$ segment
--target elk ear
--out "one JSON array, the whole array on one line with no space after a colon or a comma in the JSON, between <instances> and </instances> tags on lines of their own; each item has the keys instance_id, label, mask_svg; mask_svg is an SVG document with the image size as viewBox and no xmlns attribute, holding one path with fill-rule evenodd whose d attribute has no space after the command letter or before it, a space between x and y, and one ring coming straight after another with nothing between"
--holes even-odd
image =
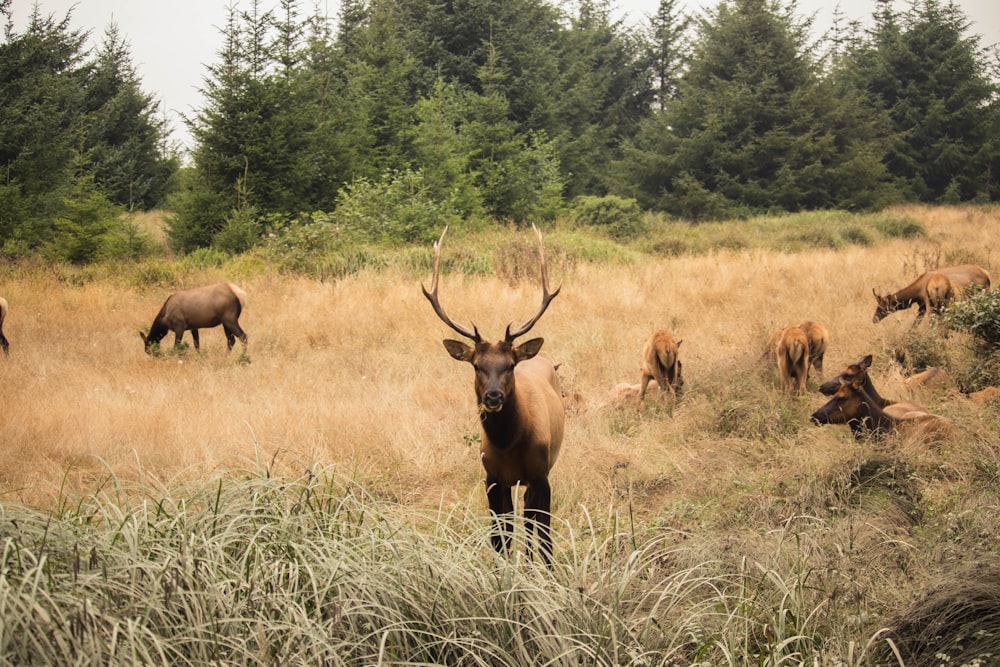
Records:
<instances>
[{"instance_id":1,"label":"elk ear","mask_svg":"<svg viewBox=\"0 0 1000 667\"><path fill-rule=\"evenodd\" d=\"M513 351L516 363L532 358L537 355L541 348L544 341L544 338L534 338L523 343L517 346Z\"/></svg>"},{"instance_id":2,"label":"elk ear","mask_svg":"<svg viewBox=\"0 0 1000 667\"><path fill-rule=\"evenodd\" d=\"M139 333L140 337L143 341L145 344L147 341L147 336L141 331L137 333Z\"/></svg>"},{"instance_id":3,"label":"elk ear","mask_svg":"<svg viewBox=\"0 0 1000 667\"><path fill-rule=\"evenodd\" d=\"M475 349L463 342L451 339L444 339L443 343L446 349L453 358L460 361L471 361Z\"/></svg>"},{"instance_id":4,"label":"elk ear","mask_svg":"<svg viewBox=\"0 0 1000 667\"><path fill-rule=\"evenodd\" d=\"M858 365L863 369L868 369L871 365L874 357L870 354L860 359Z\"/></svg>"},{"instance_id":5,"label":"elk ear","mask_svg":"<svg viewBox=\"0 0 1000 667\"><path fill-rule=\"evenodd\" d=\"M679 347L682 344L683 340L683 339L676 341L676 345Z\"/></svg>"}]
</instances>

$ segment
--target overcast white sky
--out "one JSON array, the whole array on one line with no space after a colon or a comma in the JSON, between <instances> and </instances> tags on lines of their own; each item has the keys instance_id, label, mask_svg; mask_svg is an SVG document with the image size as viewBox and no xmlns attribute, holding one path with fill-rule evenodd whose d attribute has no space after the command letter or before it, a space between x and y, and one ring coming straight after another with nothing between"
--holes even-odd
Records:
<instances>
[{"instance_id":1,"label":"overcast white sky","mask_svg":"<svg viewBox=\"0 0 1000 667\"><path fill-rule=\"evenodd\" d=\"M109 23L113 20L130 46L134 63L141 78L144 91L158 98L172 128L174 140L186 146L190 143L180 114L190 115L202 106L202 97L197 90L202 86L206 65L216 62L216 54L221 45L219 27L223 25L227 14L228 0L53 0L37 0L40 12L60 19L72 8L72 26L91 32L92 43L99 44ZM815 27L821 31L829 27L835 9L838 5L846 18L868 23L875 4L874 0L799 0L798 7L803 17L815 14ZM971 31L982 36L982 45L1000 42L1000 0L958 0L958 4L972 24ZM656 11L660 0L619 0L616 4L630 22L639 22ZM12 4L16 29L22 30L36 0L14 0ZM698 12L702 6L714 6L716 0L681 0L688 12ZM329 15L336 16L339 6L338 0L325 0ZM898 9L905 8L904 0L896 0ZM240 0L231 0L235 6L240 7ZM265 0L264 6L278 5ZM312 3L307 2L302 5L311 9Z\"/></svg>"}]
</instances>

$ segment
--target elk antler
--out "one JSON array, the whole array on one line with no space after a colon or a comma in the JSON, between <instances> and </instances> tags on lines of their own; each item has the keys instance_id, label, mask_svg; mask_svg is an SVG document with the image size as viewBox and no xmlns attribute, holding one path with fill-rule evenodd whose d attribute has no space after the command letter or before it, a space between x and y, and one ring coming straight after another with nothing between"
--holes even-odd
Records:
<instances>
[{"instance_id":1,"label":"elk antler","mask_svg":"<svg viewBox=\"0 0 1000 667\"><path fill-rule=\"evenodd\" d=\"M530 319L513 331L512 332L509 324L507 328L505 338L508 343L512 342L514 339L527 333L537 322L546 310L550 303L560 292L561 286L554 291L550 293L548 286L546 263L541 233L533 223L532 227L534 231L538 242L541 270L541 274L543 293L541 305L537 313Z\"/></svg>"},{"instance_id":2,"label":"elk antler","mask_svg":"<svg viewBox=\"0 0 1000 667\"><path fill-rule=\"evenodd\" d=\"M438 289L440 262L441 244L448 229L446 225L439 240L435 242L433 246L435 255L432 283L430 292L421 284L422 289L425 296L430 302L435 312L442 321L459 334L472 340L477 343L481 342L481 337L474 324L471 330L454 322L445 312L440 304L438 296Z\"/></svg>"}]
</instances>

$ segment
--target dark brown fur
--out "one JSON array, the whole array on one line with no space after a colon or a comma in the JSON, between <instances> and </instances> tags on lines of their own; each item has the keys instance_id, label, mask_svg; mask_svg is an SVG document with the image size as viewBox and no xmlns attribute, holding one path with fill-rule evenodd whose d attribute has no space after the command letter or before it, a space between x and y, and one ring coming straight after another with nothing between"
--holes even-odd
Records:
<instances>
[{"instance_id":1,"label":"dark brown fur","mask_svg":"<svg viewBox=\"0 0 1000 667\"><path fill-rule=\"evenodd\" d=\"M550 530L551 488L548 475L558 456L564 434L565 412L559 381L553 363L537 354L543 343L543 338L535 338L514 346L514 339L528 332L541 316L559 290L549 293L541 234L536 230L541 260L543 295L541 308L535 316L512 332L508 325L505 339L495 343L484 341L475 327L469 328L457 324L444 313L437 296L440 262L440 251L444 236L435 244L435 262L431 290L422 290L441 320L454 330L472 341L471 345L458 340L446 339L443 345L454 359L470 363L476 371L474 385L482 425L481 458L486 474L487 499L496 529L492 537L493 546L499 552L508 551L513 529L513 487L525 487L525 519L528 533L537 535L541 556L546 563L550 563L552 550Z\"/></svg>"},{"instance_id":2,"label":"dark brown fur","mask_svg":"<svg viewBox=\"0 0 1000 667\"><path fill-rule=\"evenodd\" d=\"M191 331L195 349L200 350L199 329L222 325L227 339L227 349L231 350L237 338L242 342L245 353L248 339L238 321L246 301L246 292L228 281L215 284L176 292L169 296L156 316L148 334L141 334L147 354L151 351L151 346L161 340L170 332L174 332L174 348L178 347L185 331Z\"/></svg>"},{"instance_id":3,"label":"dark brown fur","mask_svg":"<svg viewBox=\"0 0 1000 667\"><path fill-rule=\"evenodd\" d=\"M914 430L923 436L950 429L950 422L940 416L921 410L903 410L896 414L891 414L881 407L864 392L864 380L860 377L855 377L852 381L840 380L840 385L829 401L811 415L810 420L816 424L847 424L856 439L882 435L899 431L903 427Z\"/></svg>"}]
</instances>

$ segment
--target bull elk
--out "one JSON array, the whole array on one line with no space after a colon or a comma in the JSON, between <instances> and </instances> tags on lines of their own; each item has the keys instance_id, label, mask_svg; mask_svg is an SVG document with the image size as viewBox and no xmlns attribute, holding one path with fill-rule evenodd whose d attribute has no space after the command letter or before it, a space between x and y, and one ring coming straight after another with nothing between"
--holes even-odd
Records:
<instances>
[{"instance_id":1,"label":"bull elk","mask_svg":"<svg viewBox=\"0 0 1000 667\"><path fill-rule=\"evenodd\" d=\"M446 350L456 360L470 363L475 371L474 387L480 415L482 435L480 450L489 508L495 526L491 540L495 550L502 553L509 550L513 527L513 487L525 487L524 506L529 556L532 554L532 534L536 535L542 558L546 564L551 562L552 547L550 529L551 490L548 475L558 456L564 432L565 412L555 368L550 361L538 355L543 343L543 338L533 338L515 346L514 341L531 330L560 290L549 292L542 234L534 227L538 243L541 270L542 300L538 313L513 330L509 324L503 340L494 343L483 340L475 325L470 328L457 324L444 311L438 297L441 249L447 226L434 246L434 267L430 291L421 284L422 290L438 317L449 327L473 343L450 339L443 340Z\"/></svg>"},{"instance_id":2,"label":"bull elk","mask_svg":"<svg viewBox=\"0 0 1000 667\"><path fill-rule=\"evenodd\" d=\"M655 379L661 390L675 397L683 385L681 365L679 358L679 347L682 341L675 339L671 332L664 330L656 330L644 345L642 363L639 396L639 401L643 399L649 382Z\"/></svg>"},{"instance_id":3,"label":"bull elk","mask_svg":"<svg viewBox=\"0 0 1000 667\"><path fill-rule=\"evenodd\" d=\"M8 312L8 302L2 297L0 297L0 345L5 355L9 354L9 343L3 332L3 324Z\"/></svg>"},{"instance_id":4,"label":"bull elk","mask_svg":"<svg viewBox=\"0 0 1000 667\"><path fill-rule=\"evenodd\" d=\"M200 350L199 329L222 325L227 341L227 350L231 350L237 338L241 341L245 354L247 345L247 336L238 321L246 302L246 293L239 287L229 282L221 282L216 284L174 292L167 298L153 322L148 334L140 333L146 352L150 354L153 344L158 343L170 332L174 332L174 348L178 347L185 331L191 331L195 350Z\"/></svg>"},{"instance_id":5,"label":"bull elk","mask_svg":"<svg viewBox=\"0 0 1000 667\"><path fill-rule=\"evenodd\" d=\"M909 285L891 294L881 295L873 289L877 305L872 322L877 323L891 313L908 309L916 303L918 310L915 322L928 314L939 314L950 301L961 298L972 284L987 289L992 285L989 273L981 267L972 264L937 269L923 273Z\"/></svg>"}]
</instances>

